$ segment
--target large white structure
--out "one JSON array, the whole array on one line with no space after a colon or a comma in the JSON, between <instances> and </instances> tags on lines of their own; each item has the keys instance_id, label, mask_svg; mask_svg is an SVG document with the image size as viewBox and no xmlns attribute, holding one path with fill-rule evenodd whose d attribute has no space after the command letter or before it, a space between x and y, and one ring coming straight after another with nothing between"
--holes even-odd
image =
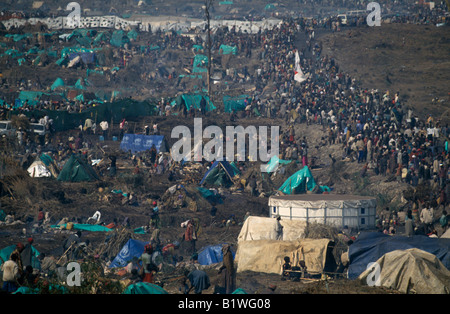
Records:
<instances>
[{"instance_id":1,"label":"large white structure","mask_svg":"<svg viewBox=\"0 0 450 314\"><path fill-rule=\"evenodd\" d=\"M346 226L350 228L367 229L375 228L376 206L376 199L371 197L352 195L320 194L302 194L298 195L270 196L269 200L269 217L276 217L278 214L282 219L295 220L303 220L307 222L315 222L329 225L333 225L340 229Z\"/></svg>"}]
</instances>

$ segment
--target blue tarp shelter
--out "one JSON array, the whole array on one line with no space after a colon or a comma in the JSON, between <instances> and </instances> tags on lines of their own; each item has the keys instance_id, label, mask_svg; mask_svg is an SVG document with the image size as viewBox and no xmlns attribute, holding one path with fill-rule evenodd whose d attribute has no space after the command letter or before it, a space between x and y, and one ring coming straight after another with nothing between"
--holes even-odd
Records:
<instances>
[{"instance_id":1,"label":"blue tarp shelter","mask_svg":"<svg viewBox=\"0 0 450 314\"><path fill-rule=\"evenodd\" d=\"M375 262L385 254L395 250L406 250L412 248L416 248L425 251L434 255L442 262L447 269L450 269L450 239L431 238L423 235L416 235L411 237L399 236L391 236L378 232L362 232L355 241L349 248L349 259L350 263L347 276L351 279L356 279L361 273L365 271L369 263Z\"/></svg>"},{"instance_id":2,"label":"blue tarp shelter","mask_svg":"<svg viewBox=\"0 0 450 314\"><path fill-rule=\"evenodd\" d=\"M164 136L160 135L152 135L132 134L124 134L123 138L120 145L121 150L128 152L129 150L133 153L138 152L150 150L154 144L158 152L167 152L166 144L164 138Z\"/></svg>"},{"instance_id":3,"label":"blue tarp shelter","mask_svg":"<svg viewBox=\"0 0 450 314\"><path fill-rule=\"evenodd\" d=\"M223 262L222 244L217 244L219 245L213 245L207 246L201 249L198 254L198 260L199 264L204 265L208 265ZM234 259L235 254L236 253L232 252L233 257Z\"/></svg>"},{"instance_id":4,"label":"blue tarp shelter","mask_svg":"<svg viewBox=\"0 0 450 314\"><path fill-rule=\"evenodd\" d=\"M147 242L146 242L138 240L130 239L123 247L116 257L114 259L110 265L109 267L111 268L118 267L125 267L128 263L130 261L135 257L140 257L144 251L144 249L145 245L149 243Z\"/></svg>"}]
</instances>

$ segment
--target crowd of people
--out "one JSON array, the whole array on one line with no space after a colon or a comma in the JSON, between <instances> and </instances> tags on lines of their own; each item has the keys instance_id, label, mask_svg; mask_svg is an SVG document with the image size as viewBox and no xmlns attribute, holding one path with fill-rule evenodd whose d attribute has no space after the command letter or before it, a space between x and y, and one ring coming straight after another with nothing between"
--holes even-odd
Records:
<instances>
[{"instance_id":1,"label":"crowd of people","mask_svg":"<svg viewBox=\"0 0 450 314\"><path fill-rule=\"evenodd\" d=\"M327 26L331 31L338 30L334 20L323 21L300 19L288 19L277 27L254 34L244 33L235 28L219 30L213 37L214 49L218 50L221 44L235 46L246 59L255 55L261 65L255 73L250 73L245 65L236 72L228 71L225 77L238 84L249 83L256 85L256 89L246 101L245 108L236 119L244 119L256 116L283 119L284 123L280 151L281 159L294 160L305 166L309 165L308 151L309 143L304 134L295 134L295 126L300 123L319 125L324 133L324 145L337 145L341 148L333 154L332 159L363 165L361 175L379 175L417 187L421 184L431 185L432 195L425 200L418 200L419 207L405 214L406 235L414 233L411 222L422 222L424 235L433 233L434 209L443 208L439 221L444 231L448 226L447 206L450 193L449 175L450 157L448 144L449 126L430 114L424 120L405 107L401 93L366 88L342 70L334 58L323 54L320 41L316 41L316 31ZM84 154L85 149L94 148L91 131L108 139L110 126L107 121L100 121L97 127L90 118L81 126L78 135L63 141L52 128L52 121L44 115L37 120L29 121L43 123L50 132L43 138L30 136L21 131L17 138L16 149L27 156L40 156L42 152L50 153L52 158L61 167L71 154ZM32 280L28 265L21 264L24 257L22 250L32 250L19 245L8 261L2 261L4 290L10 292L17 290L16 283ZM138 174L145 168L150 168L149 175L158 175L167 172L174 163L169 154L158 154L153 146L149 151L139 154L127 154L126 158L134 165L133 174ZM153 258L155 252L164 252L155 237L153 242L146 247L140 259L146 267L141 276L137 276L138 268L134 267L139 260L133 260L127 269L135 281L153 282L160 263ZM78 112L92 105L85 103L58 103L42 101L35 106L25 104L21 110L38 109L65 110ZM199 37L194 41L178 35L168 37L160 33L162 50L166 47L190 50L194 44L202 43ZM234 268L228 247L224 247L223 253L226 258L223 269L226 277L225 292L230 294L235 288ZM398 212L389 210L381 214L377 226L385 233L394 234L398 219ZM183 239L190 243L190 252L194 257L197 250L193 221L188 221ZM438 11L422 11L408 22L420 23L440 15L442 4L438 4ZM300 84L294 80L295 55L298 51L302 69L309 77ZM185 293L195 288L196 293L201 293L202 287L185 286L196 275L204 278L205 274L188 272L183 276ZM117 157L110 156L109 173L103 170L99 171L101 175L115 177ZM158 103L158 116L170 115L172 109L165 100ZM153 202L152 228L158 230L157 204ZM158 124L145 127L144 134L159 134ZM122 119L119 138L126 132L127 121ZM4 136L1 144L6 147L12 143ZM146 49L143 54L154 54L154 50ZM305 42L300 47L295 44L299 42ZM176 265L181 260L171 260ZM267 87L271 88L271 92L267 94ZM230 116L236 118L234 111Z\"/></svg>"}]
</instances>

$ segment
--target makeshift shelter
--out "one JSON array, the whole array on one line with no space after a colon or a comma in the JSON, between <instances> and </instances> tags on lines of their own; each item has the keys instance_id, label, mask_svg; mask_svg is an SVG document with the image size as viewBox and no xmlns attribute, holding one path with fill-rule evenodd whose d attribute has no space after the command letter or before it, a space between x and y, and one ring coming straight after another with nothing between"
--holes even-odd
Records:
<instances>
[{"instance_id":1,"label":"makeshift shelter","mask_svg":"<svg viewBox=\"0 0 450 314\"><path fill-rule=\"evenodd\" d=\"M278 190L286 194L296 194L305 193L308 191L318 190L319 192L330 191L329 187L317 185L311 172L307 165L298 171L288 178Z\"/></svg>"},{"instance_id":2,"label":"makeshift shelter","mask_svg":"<svg viewBox=\"0 0 450 314\"><path fill-rule=\"evenodd\" d=\"M41 156L37 159L28 167L27 171L31 177L53 177L57 178L59 173L59 171L53 160L49 155L45 154L41 154Z\"/></svg>"},{"instance_id":3,"label":"makeshift shelter","mask_svg":"<svg viewBox=\"0 0 450 314\"><path fill-rule=\"evenodd\" d=\"M66 86L65 85L64 81L60 78L58 77L51 86L51 90L53 91L58 88L62 87Z\"/></svg>"},{"instance_id":4,"label":"makeshift shelter","mask_svg":"<svg viewBox=\"0 0 450 314\"><path fill-rule=\"evenodd\" d=\"M271 196L268 201L270 217L274 217L279 216L283 219L302 220L306 222L315 222L335 226L339 228L346 226L353 228L364 229L369 229L375 227L376 210L377 202L375 198L363 196L353 195L321 194L304 194L300 195Z\"/></svg>"},{"instance_id":5,"label":"makeshift shelter","mask_svg":"<svg viewBox=\"0 0 450 314\"><path fill-rule=\"evenodd\" d=\"M246 106L245 102L246 98L250 103L252 99L249 95L245 95L233 96L223 96L224 111L228 113L230 113L233 111L240 111L244 110Z\"/></svg>"},{"instance_id":6,"label":"makeshift shelter","mask_svg":"<svg viewBox=\"0 0 450 314\"><path fill-rule=\"evenodd\" d=\"M199 251L198 256L198 260L199 264L204 265L209 265L219 263L223 261L223 255L222 250L223 244L220 244L216 245L210 245L203 248ZM233 257L235 256L235 252L232 252Z\"/></svg>"},{"instance_id":7,"label":"makeshift shelter","mask_svg":"<svg viewBox=\"0 0 450 314\"><path fill-rule=\"evenodd\" d=\"M305 221L299 220L289 220L281 219L278 221L274 218L253 216L249 216L244 222L238 237L238 242L244 241L265 240L273 240L294 241L300 239L305 238L305 231L307 224ZM280 223L283 232L279 233L280 229L278 225Z\"/></svg>"},{"instance_id":8,"label":"makeshift shelter","mask_svg":"<svg viewBox=\"0 0 450 314\"><path fill-rule=\"evenodd\" d=\"M207 95L195 94L183 94L178 96L171 102L171 106L181 108L179 107L185 106L187 111L189 111L192 109L201 109L201 103L203 99L205 102L205 108L207 112L215 110L216 108L212 102Z\"/></svg>"},{"instance_id":9,"label":"makeshift shelter","mask_svg":"<svg viewBox=\"0 0 450 314\"><path fill-rule=\"evenodd\" d=\"M300 261L304 260L310 274L319 274L325 271L334 271L335 267L335 262L330 250L332 241L328 239L300 239L296 241L265 240L241 241L238 243L238 247L235 258L237 266L237 272L252 271L257 272L281 274L285 256L290 257L292 266L298 266Z\"/></svg>"},{"instance_id":10,"label":"makeshift shelter","mask_svg":"<svg viewBox=\"0 0 450 314\"><path fill-rule=\"evenodd\" d=\"M123 136L120 146L121 150L126 152L130 151L133 153L149 150L155 145L157 152L166 152L168 151L167 147L167 143L163 135L154 135L132 134L128 134L128 133Z\"/></svg>"},{"instance_id":11,"label":"makeshift shelter","mask_svg":"<svg viewBox=\"0 0 450 314\"><path fill-rule=\"evenodd\" d=\"M404 250L396 250L385 254L376 261L376 267L379 267L379 273L377 278L373 277L374 268L369 267L357 278L364 282L397 290L404 293L431 294L450 294L450 272L434 254L415 248Z\"/></svg>"},{"instance_id":12,"label":"makeshift shelter","mask_svg":"<svg viewBox=\"0 0 450 314\"><path fill-rule=\"evenodd\" d=\"M65 163L63 168L59 174L57 180L60 181L78 182L91 181L95 181L100 179L94 169L87 162L83 161L81 157L76 155L72 155L69 160Z\"/></svg>"},{"instance_id":13,"label":"makeshift shelter","mask_svg":"<svg viewBox=\"0 0 450 314\"><path fill-rule=\"evenodd\" d=\"M124 294L168 294L168 292L162 288L162 287L155 284L150 283L146 282L137 282L139 283L132 284L127 287L123 293Z\"/></svg>"},{"instance_id":14,"label":"makeshift shelter","mask_svg":"<svg viewBox=\"0 0 450 314\"><path fill-rule=\"evenodd\" d=\"M229 186L233 184L233 178L240 172L236 167L231 165L228 161L224 160L222 161L216 161L212 164L210 168L205 174L203 178L200 183L200 185L206 184L220 186Z\"/></svg>"},{"instance_id":15,"label":"makeshift shelter","mask_svg":"<svg viewBox=\"0 0 450 314\"><path fill-rule=\"evenodd\" d=\"M41 160L36 160L28 167L27 171L31 177L39 177L37 178L44 177L51 177L52 175L45 165Z\"/></svg>"},{"instance_id":16,"label":"makeshift shelter","mask_svg":"<svg viewBox=\"0 0 450 314\"><path fill-rule=\"evenodd\" d=\"M305 239L306 222L297 220L278 220L273 218L265 217L250 216L245 221L238 236L238 248L235 257L238 272L246 271L250 271L281 274L285 256L290 257L293 266L298 266L301 260L305 261L309 271L312 273L321 273L324 271L334 271L336 266L334 258L332 254L333 242L329 239Z\"/></svg>"},{"instance_id":17,"label":"makeshift shelter","mask_svg":"<svg viewBox=\"0 0 450 314\"><path fill-rule=\"evenodd\" d=\"M2 265L4 261L8 261L12 252L16 249L16 245L10 245L0 250L0 265ZM32 244L31 249L32 254L31 259L31 266L36 269L40 269L41 265L40 261L39 261L38 257L40 253Z\"/></svg>"},{"instance_id":18,"label":"makeshift shelter","mask_svg":"<svg viewBox=\"0 0 450 314\"><path fill-rule=\"evenodd\" d=\"M121 267L125 267L133 258L134 257L140 257L144 251L144 249L145 245L149 243L147 242L141 241L139 240L129 239L126 244L125 244L109 266L110 268Z\"/></svg>"},{"instance_id":19,"label":"makeshift shelter","mask_svg":"<svg viewBox=\"0 0 450 314\"><path fill-rule=\"evenodd\" d=\"M391 236L378 232L362 232L350 246L348 253L350 265L348 271L348 278L355 279L362 274L370 263L375 262L385 254L397 250L405 250L413 248L419 249L435 255L443 264L448 269L450 269L450 239L431 238L426 236L418 235L409 237L399 236Z\"/></svg>"}]
</instances>

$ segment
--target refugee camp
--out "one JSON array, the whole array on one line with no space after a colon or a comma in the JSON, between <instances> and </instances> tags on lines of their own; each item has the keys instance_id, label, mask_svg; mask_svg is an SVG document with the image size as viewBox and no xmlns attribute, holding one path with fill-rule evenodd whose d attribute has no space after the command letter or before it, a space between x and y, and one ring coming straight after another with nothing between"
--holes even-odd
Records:
<instances>
[{"instance_id":1,"label":"refugee camp","mask_svg":"<svg viewBox=\"0 0 450 314\"><path fill-rule=\"evenodd\" d=\"M450 61L450 1L380 0L374 2L355 0L238 0L66 1L1 1L0 6L0 259L1 295L16 295L177 295L177 302L166 302L168 308L213 311L217 305L205 296L229 296L227 306L231 311L238 301L254 307L270 307L268 295L389 295L450 294Z\"/></svg>"}]
</instances>

